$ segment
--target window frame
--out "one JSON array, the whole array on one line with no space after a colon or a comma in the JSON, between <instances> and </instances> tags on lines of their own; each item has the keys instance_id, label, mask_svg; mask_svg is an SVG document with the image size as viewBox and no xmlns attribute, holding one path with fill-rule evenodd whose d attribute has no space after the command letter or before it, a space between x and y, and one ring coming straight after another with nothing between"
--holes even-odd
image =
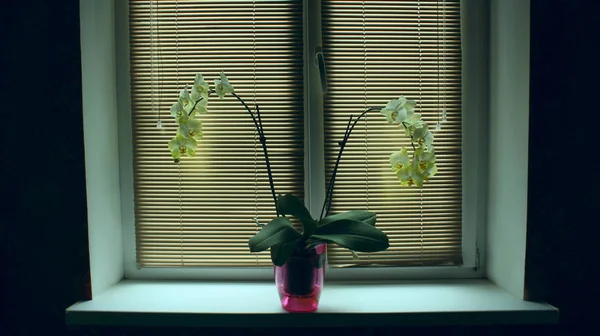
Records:
<instances>
[{"instance_id":1,"label":"window frame","mask_svg":"<svg viewBox=\"0 0 600 336\"><path fill-rule=\"evenodd\" d=\"M457 266L423 267L388 267L338 268L327 266L327 278L335 280L479 278L484 277L485 225L485 214L487 187L487 126L488 114L487 97L489 84L487 70L488 41L485 36L474 30L469 31L462 28L466 23L477 22L478 13L487 9L485 4L461 0L461 35L463 54L462 76L463 138L463 224L462 231L463 265ZM237 280L267 280L273 277L271 267L234 267L146 268L139 268L136 260L135 241L135 219L134 208L131 103L129 73L130 69L129 56L128 1L116 1L115 6L115 42L117 89L119 164L124 276L128 279L152 279ZM313 216L317 216L324 199L325 182L323 116L323 103L318 70L314 63L314 49L321 44L321 0L303 0L304 58L304 66L305 118L305 202ZM471 56L474 60L469 67L463 66Z\"/></svg>"}]
</instances>

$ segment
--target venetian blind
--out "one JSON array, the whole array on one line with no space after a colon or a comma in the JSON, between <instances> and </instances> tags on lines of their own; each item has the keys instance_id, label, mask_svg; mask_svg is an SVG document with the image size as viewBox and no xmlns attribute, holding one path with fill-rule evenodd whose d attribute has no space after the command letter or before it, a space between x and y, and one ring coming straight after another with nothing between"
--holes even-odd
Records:
<instances>
[{"instance_id":1,"label":"venetian blind","mask_svg":"<svg viewBox=\"0 0 600 336\"><path fill-rule=\"evenodd\" d=\"M389 155L403 146L410 150L410 145L402 130L387 123L378 112L371 112L356 127L346 147L338 172L330 214L356 209L367 209L378 214L377 226L390 237L390 248L386 251L360 255L356 261L348 251L331 246L328 252L329 263L336 267L374 265L400 266L453 265L462 264L461 241L461 72L460 0L432 1L348 1L322 0L323 46L327 61L328 92L325 98L325 130L326 176L330 177L350 114L358 115L368 106L384 106L390 100L401 94L418 102L417 109L433 130L439 120L442 128L434 132L438 172L422 189L414 187L401 187L390 167Z\"/></svg>"},{"instance_id":2,"label":"venetian blind","mask_svg":"<svg viewBox=\"0 0 600 336\"><path fill-rule=\"evenodd\" d=\"M134 184L137 260L140 267L223 266L271 265L269 253L250 254L247 241L258 229L253 219L256 215L263 224L276 216L261 148L251 119L241 104L232 96L220 100L214 95L209 101L209 113L201 116L204 137L199 141L196 158L182 158L180 165L173 162L167 144L176 133L176 125L169 112L181 89L187 84L192 84L197 71L212 83L222 69L227 74L236 92L252 107L256 101L260 107L277 192L303 196L303 156L302 1L167 1L129 0L131 85L134 156Z\"/></svg>"}]
</instances>

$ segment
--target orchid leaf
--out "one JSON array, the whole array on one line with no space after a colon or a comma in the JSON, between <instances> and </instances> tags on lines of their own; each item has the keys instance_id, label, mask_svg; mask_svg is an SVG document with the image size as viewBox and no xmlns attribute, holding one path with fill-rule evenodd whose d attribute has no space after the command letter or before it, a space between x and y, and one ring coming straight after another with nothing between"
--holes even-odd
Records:
<instances>
[{"instance_id":1,"label":"orchid leaf","mask_svg":"<svg viewBox=\"0 0 600 336\"><path fill-rule=\"evenodd\" d=\"M297 197L291 194L287 194L278 197L278 209L282 214L287 215L291 215L299 219L302 223L305 237L307 237L311 235L316 227L317 223L312 217L302 201Z\"/></svg>"},{"instance_id":2,"label":"orchid leaf","mask_svg":"<svg viewBox=\"0 0 600 336\"><path fill-rule=\"evenodd\" d=\"M322 239L339 245L354 251L363 252L373 252L385 250L389 247L389 240L385 233L371 225L359 220L351 219L342 219L336 221L330 222L317 228L312 236L313 238Z\"/></svg>"},{"instance_id":3,"label":"orchid leaf","mask_svg":"<svg viewBox=\"0 0 600 336\"><path fill-rule=\"evenodd\" d=\"M332 215L321 219L318 224L320 226L326 225L332 222L344 219L351 219L363 222L373 226L375 226L376 220L376 214L365 210L354 210L346 212L340 214Z\"/></svg>"},{"instance_id":4,"label":"orchid leaf","mask_svg":"<svg viewBox=\"0 0 600 336\"><path fill-rule=\"evenodd\" d=\"M277 217L270 222L254 236L249 239L250 252L258 252L263 251L274 245L285 242L289 242L299 238L301 234L293 228L291 221L285 217Z\"/></svg>"}]
</instances>

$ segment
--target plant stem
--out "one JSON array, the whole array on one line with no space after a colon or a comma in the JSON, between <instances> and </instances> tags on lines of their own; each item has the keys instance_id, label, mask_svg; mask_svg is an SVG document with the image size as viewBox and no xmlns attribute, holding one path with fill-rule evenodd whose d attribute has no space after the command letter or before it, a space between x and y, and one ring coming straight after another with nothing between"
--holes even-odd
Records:
<instances>
[{"instance_id":1,"label":"plant stem","mask_svg":"<svg viewBox=\"0 0 600 336\"><path fill-rule=\"evenodd\" d=\"M262 146L266 164L270 186L271 191L274 202L276 213L278 218L280 215L277 205L277 198L274 185L268 152L266 141L266 137L264 135L264 131L262 127L262 121L258 105L256 105L256 109L257 117L255 117L251 110L241 97L240 97L235 93L231 94L239 100L244 106L252 118L256 129L259 135L259 138Z\"/></svg>"},{"instance_id":2,"label":"plant stem","mask_svg":"<svg viewBox=\"0 0 600 336\"><path fill-rule=\"evenodd\" d=\"M264 130L262 124L262 120L258 103L256 107L258 122L260 129L260 142L261 142L265 159L268 175L272 195L275 205L275 209L278 218L280 214L278 210L277 202L277 198L274 185L272 174L269 157L267 149L266 138L264 135Z\"/></svg>"},{"instance_id":3,"label":"plant stem","mask_svg":"<svg viewBox=\"0 0 600 336\"><path fill-rule=\"evenodd\" d=\"M343 151L352 131L359 120L368 112L382 109L371 107L367 109L352 123L353 116L350 117L343 140L339 144L340 148L331 178L328 187L326 191L326 196L321 213L320 219L327 216L331 205L332 198L336 175Z\"/></svg>"},{"instance_id":4,"label":"plant stem","mask_svg":"<svg viewBox=\"0 0 600 336\"><path fill-rule=\"evenodd\" d=\"M328 214L325 211L328 200L332 198L334 180L335 180L334 176L336 176L339 163L347 138L350 127L353 117L353 115L351 115L348 122L344 135L343 140L339 142L340 148L336 161L332 175L326 190L326 195L320 216L320 220L321 219Z\"/></svg>"},{"instance_id":5,"label":"plant stem","mask_svg":"<svg viewBox=\"0 0 600 336\"><path fill-rule=\"evenodd\" d=\"M252 117L255 127L259 133L259 135L262 134L258 123L254 115L251 111L247 104L246 104L244 100L235 93L233 93L231 94L239 100L237 101L240 101L246 109L251 117Z\"/></svg>"},{"instance_id":6,"label":"plant stem","mask_svg":"<svg viewBox=\"0 0 600 336\"><path fill-rule=\"evenodd\" d=\"M255 117L251 110L242 98L235 93L231 94L240 101L246 109L249 114L252 118L255 127L259 135L259 138L262 146L266 164L270 186L271 191L275 206L276 213L278 218L280 215L277 205L277 198L275 190L267 147L266 143L266 139L264 135L264 131L262 125L262 120L259 107L260 106L256 105L256 109L257 117ZM188 114L188 117L193 112L198 103L204 99L202 96L201 98L197 100L192 108ZM208 93L210 95L216 91L212 88Z\"/></svg>"},{"instance_id":7,"label":"plant stem","mask_svg":"<svg viewBox=\"0 0 600 336\"><path fill-rule=\"evenodd\" d=\"M194 104L194 105L188 114L188 116L190 116L194 110L198 103L204 99L202 96L201 98L197 100ZM215 92L216 91L212 89L208 92L208 96L209 95Z\"/></svg>"}]
</instances>

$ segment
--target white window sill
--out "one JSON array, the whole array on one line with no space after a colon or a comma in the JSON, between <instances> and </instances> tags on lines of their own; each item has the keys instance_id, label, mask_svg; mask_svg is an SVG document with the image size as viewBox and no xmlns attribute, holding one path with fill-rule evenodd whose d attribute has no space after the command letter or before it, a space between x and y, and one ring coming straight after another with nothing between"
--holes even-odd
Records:
<instances>
[{"instance_id":1,"label":"white window sill","mask_svg":"<svg viewBox=\"0 0 600 336\"><path fill-rule=\"evenodd\" d=\"M392 282L358 283L326 282L322 294L318 311L312 314L291 314L282 310L274 284L270 282L239 283L155 281L124 280L110 288L93 300L77 303L67 309L66 320L68 325L157 326L252 327L328 327L343 326L347 327L437 325L532 324L558 324L558 310L550 305L523 301L503 290L488 280L441 280Z\"/></svg>"}]
</instances>

